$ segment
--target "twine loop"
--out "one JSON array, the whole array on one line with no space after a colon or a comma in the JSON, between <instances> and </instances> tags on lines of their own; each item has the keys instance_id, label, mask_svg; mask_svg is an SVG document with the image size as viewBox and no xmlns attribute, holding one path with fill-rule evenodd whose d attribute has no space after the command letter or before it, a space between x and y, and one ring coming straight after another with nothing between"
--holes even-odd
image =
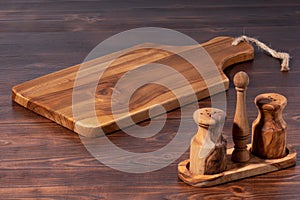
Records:
<instances>
[{"instance_id":1,"label":"twine loop","mask_svg":"<svg viewBox=\"0 0 300 200\"><path fill-rule=\"evenodd\" d=\"M232 43L232 45L236 46L237 45L241 42L246 42L251 43L249 42L253 43L260 48L269 53L272 57L282 60L281 65L281 71L288 71L290 70L289 66L289 62L290 56L288 53L284 52L278 52L273 49L272 49L263 43L258 40L254 38L252 38L244 35L234 39L236 40L234 40Z\"/></svg>"}]
</instances>

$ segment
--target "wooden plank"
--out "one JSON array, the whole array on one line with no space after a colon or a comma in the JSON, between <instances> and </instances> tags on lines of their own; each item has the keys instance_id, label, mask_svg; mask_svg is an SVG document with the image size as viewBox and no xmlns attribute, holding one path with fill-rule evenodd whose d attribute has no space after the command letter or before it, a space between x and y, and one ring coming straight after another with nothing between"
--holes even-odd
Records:
<instances>
[{"instance_id":1,"label":"wooden plank","mask_svg":"<svg viewBox=\"0 0 300 200\"><path fill-rule=\"evenodd\" d=\"M150 84L136 90L130 101L129 109L130 113L123 113L120 118L113 116L111 108L112 96L112 91L115 85L118 81L126 72L134 70L148 63L160 63L172 67L185 77L195 92L199 100L219 92L218 90L212 92L208 90L208 87L212 88L222 85L228 90L228 79L223 72L223 69L235 63L253 59L253 47L247 43L243 43L237 46L231 46L233 38L227 37L217 37L201 45L202 47L196 46L184 48L180 50L191 54L203 47L211 57L220 71L221 77L218 81L210 66L204 66L205 74L213 73L205 78L201 77L194 67L179 56L173 53L161 50L155 48L151 49L147 48L139 49L129 53L114 61L108 69L103 74L101 79L98 83L95 96L95 109L98 120L101 124L93 122L93 112L87 111L80 113L80 116L74 119L72 109L72 101L73 87L76 76L81 65L78 65L23 83L13 87L13 100L23 106L39 114L52 120L61 125L82 135L91 137L101 135L98 131L99 126L107 133L117 130L124 127L118 127L116 122L125 118L132 117L136 123L149 118L148 113L149 109L158 104L162 105L168 111L179 107L177 99L182 98L186 103L190 103L189 96L193 94L184 92L187 86L183 83L176 82L175 75L170 74L167 81L177 87L180 93L177 97L171 91L157 85ZM84 69L89 81L101 64L112 60L112 54L86 62ZM84 88L80 91L84 96L86 91L92 87L90 82L84 82L80 87ZM89 102L84 100L83 102L79 102L82 107L86 106ZM133 80L128 87L137 83ZM213 82L213 85L207 85L206 82Z\"/></svg>"},{"instance_id":2,"label":"wooden plank","mask_svg":"<svg viewBox=\"0 0 300 200\"><path fill-rule=\"evenodd\" d=\"M245 178L276 171L290 167L295 165L297 156L296 150L291 146L287 146L287 154L285 157L278 159L262 159L253 155L252 154L249 161L245 163L235 163L231 161L231 156L234 148L228 149L227 152L227 168L224 172L212 175L193 175L189 170L189 160L185 160L179 163L178 168L178 175L181 180L190 185L197 187L207 187L221 184ZM248 145L248 149L250 149L252 145Z\"/></svg>"},{"instance_id":3,"label":"wooden plank","mask_svg":"<svg viewBox=\"0 0 300 200\"><path fill-rule=\"evenodd\" d=\"M299 17L299 1L274 1L266 3L262 1L243 2L235 0L228 3L217 1L158 1L75 1L63 0L60 4L35 0L26 1L16 0L3 0L0 7L1 11L0 50L1 54L0 93L0 126L1 130L0 149L1 153L0 188L1 199L146 199L260 199L299 199L300 169L300 157L296 158L298 166L214 187L200 188L191 187L177 178L177 162L155 172L139 174L122 173L104 166L92 157L85 149L77 135L10 101L11 97L11 87L18 84L80 62L95 45L109 36L128 29L146 26L165 27L180 31L200 41L205 41L215 36L224 35L236 36L245 34L256 37L271 45L275 49L292 53L290 73L279 73L279 62L259 51L255 55L255 61L235 65L226 69L225 73L231 79L236 72L242 70L248 73L251 80L247 95L247 105L250 122L258 115L253 100L258 94L268 92L277 92L288 96L288 104L283 116L288 124L288 139L299 152L300 148L300 112L299 73L300 58L299 49L300 34ZM122 148L135 152L150 152L162 147L170 141L180 121L180 108L169 113L165 128L162 132L146 140L138 140L119 131L106 137ZM235 105L235 91L232 83L227 93L227 119L224 132L229 142L228 146L232 146L231 131ZM198 102L201 107L210 107L210 98ZM188 151L180 160L188 159ZM116 159L112 154L106 153L112 159ZM91 22L96 16L99 21ZM93 9L86 9L87 4ZM11 142L7 144L2 140Z\"/></svg>"}]
</instances>

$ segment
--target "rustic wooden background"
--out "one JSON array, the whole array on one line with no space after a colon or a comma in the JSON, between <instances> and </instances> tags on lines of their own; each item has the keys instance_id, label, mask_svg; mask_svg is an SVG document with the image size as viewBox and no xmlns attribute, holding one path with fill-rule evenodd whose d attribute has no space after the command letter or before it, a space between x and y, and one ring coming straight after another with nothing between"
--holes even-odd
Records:
<instances>
[{"instance_id":1,"label":"rustic wooden background","mask_svg":"<svg viewBox=\"0 0 300 200\"><path fill-rule=\"evenodd\" d=\"M253 101L256 95L265 92L277 92L285 95L288 99L288 105L284 111L284 117L288 125L288 143L292 144L300 153L300 95L299 91L300 83L299 75L300 55L299 39L300 31L300 2L288 0L240 2L236 0L224 2L215 0L209 1L129 1L91 0L87 1L67 0L58 1L42 0L1 0L0 5L0 120L0 199L18 199L22 198L45 199L241 199L299 199L300 171L300 158L297 159L298 166L284 170L210 188L201 189L188 186L177 179L177 163L189 157L187 152L171 165L155 172L140 174L123 173L109 168L100 163L91 156L82 144L78 135L42 117L19 106L11 101L11 87L17 84L67 67L81 62L96 45L108 37L120 32L133 28L152 26L168 28L182 32L192 37L201 43L219 35L237 36L244 34L258 38L276 49L289 52L292 56L290 73L281 73L279 62L256 49L255 60L227 68L226 73L231 79L236 72L243 70L249 74L250 80L247 102L250 124L257 114ZM168 114L168 120L164 133L156 135L151 141L138 142L120 131L109 136L113 142L123 148L139 152L152 151L164 145L171 140L179 121L180 111L176 110ZM228 92L228 105L227 120L224 130L231 148L230 130L234 113L235 93L232 83ZM200 106L208 106L211 102L207 99L199 102Z\"/></svg>"}]
</instances>

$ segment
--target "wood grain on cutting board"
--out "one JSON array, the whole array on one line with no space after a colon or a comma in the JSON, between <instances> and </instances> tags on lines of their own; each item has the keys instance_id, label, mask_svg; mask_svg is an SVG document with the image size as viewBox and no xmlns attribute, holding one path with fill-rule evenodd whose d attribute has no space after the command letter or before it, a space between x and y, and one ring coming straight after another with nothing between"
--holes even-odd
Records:
<instances>
[{"instance_id":1,"label":"wood grain on cutting board","mask_svg":"<svg viewBox=\"0 0 300 200\"><path fill-rule=\"evenodd\" d=\"M156 48L151 49L147 48L142 48L128 53L113 62L103 74L98 84L94 95L95 99L95 110L99 123L93 123L93 113L88 111L82 113L74 119L72 108L72 95L75 79L78 71L81 65L76 65L54 73L31 80L13 87L12 92L12 97L15 102L59 124L84 136L91 137L101 135L98 131L100 127L107 133L120 129L115 122L121 119L112 117L111 104L112 100L111 96L115 85L122 76L129 71L136 69L149 63L158 63L172 67L185 77L193 88L198 99L201 99L212 95L208 90L206 82L210 80L204 80L194 67L183 58L176 54ZM223 83L226 90L228 88L228 79L223 72L225 68L235 63L241 62L253 59L253 47L246 43L242 43L236 46L231 45L233 38L229 37L218 37L198 46L183 48L183 51L193 52L202 47L206 50L217 66L221 74L221 81L214 84L217 86ZM148 112L150 108L157 104L162 105L168 111L179 107L178 98L169 90L165 87L160 86L156 84L148 84L135 91L130 100L129 107L130 113L125 113L121 118L132 117L134 122L139 122L149 118ZM91 77L95 74L93 69L97 68L100 64L109 61L110 55L88 61L85 65L87 72ZM176 84L184 91L186 85L181 85L169 75L170 84ZM82 86L82 95L85 95L85 87L91 87L87 82ZM211 69L208 65L204 73L208 74ZM216 78L214 72L212 74L210 82ZM80 106L86 106L84 102L80 102ZM214 90L215 93L222 91ZM186 97L185 93L182 98Z\"/></svg>"}]
</instances>

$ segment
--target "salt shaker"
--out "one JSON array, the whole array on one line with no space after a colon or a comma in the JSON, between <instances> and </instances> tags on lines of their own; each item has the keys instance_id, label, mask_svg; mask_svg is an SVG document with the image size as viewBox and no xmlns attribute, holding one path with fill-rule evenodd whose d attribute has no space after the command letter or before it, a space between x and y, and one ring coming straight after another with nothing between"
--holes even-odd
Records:
<instances>
[{"instance_id":1,"label":"salt shaker","mask_svg":"<svg viewBox=\"0 0 300 200\"><path fill-rule=\"evenodd\" d=\"M195 121L198 125L198 130L195 136L191 139L190 158L190 172L193 174L197 174L204 175L220 173L226 169L226 164L227 160L226 153L226 146L227 142L222 135L222 129L224 124L225 118L225 112L219 109L213 108L202 108L195 111L193 116Z\"/></svg>"},{"instance_id":2,"label":"salt shaker","mask_svg":"<svg viewBox=\"0 0 300 200\"><path fill-rule=\"evenodd\" d=\"M252 154L262 158L269 159L283 158L286 154L286 130L287 126L285 122L282 117L282 112L285 107L287 103L287 99L282 95L275 93L267 93L258 95L255 99L255 103L258 109L258 115L257 119L253 122L252 127L252 146L251 150Z\"/></svg>"}]
</instances>

